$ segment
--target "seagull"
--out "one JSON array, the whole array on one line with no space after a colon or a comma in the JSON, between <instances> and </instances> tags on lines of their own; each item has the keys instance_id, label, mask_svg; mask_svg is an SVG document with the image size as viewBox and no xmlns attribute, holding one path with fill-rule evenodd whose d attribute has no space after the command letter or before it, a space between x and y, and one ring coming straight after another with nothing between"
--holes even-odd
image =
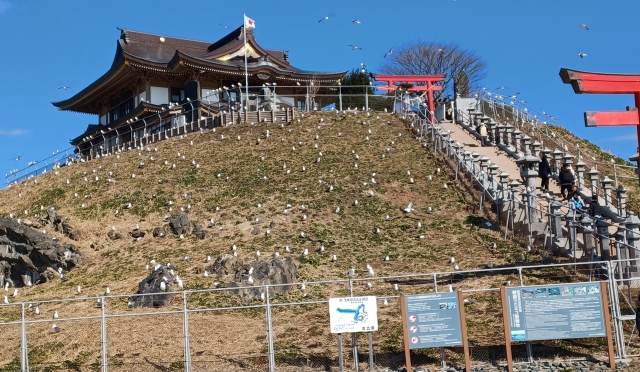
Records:
<instances>
[{"instance_id":1,"label":"seagull","mask_svg":"<svg viewBox=\"0 0 640 372\"><path fill-rule=\"evenodd\" d=\"M454 265L454 270L457 271L459 270L459 266L456 262Z\"/></svg>"},{"instance_id":2,"label":"seagull","mask_svg":"<svg viewBox=\"0 0 640 372\"><path fill-rule=\"evenodd\" d=\"M587 25L585 24L580 24L579 27L584 29L588 31L589 29Z\"/></svg>"},{"instance_id":3,"label":"seagull","mask_svg":"<svg viewBox=\"0 0 640 372\"><path fill-rule=\"evenodd\" d=\"M308 254L308 249L305 248L304 253L303 251L303 256L306 257L307 257L309 253Z\"/></svg>"},{"instance_id":4,"label":"seagull","mask_svg":"<svg viewBox=\"0 0 640 372\"><path fill-rule=\"evenodd\" d=\"M333 255L331 261L334 262L337 260L337 256L335 255Z\"/></svg>"},{"instance_id":5,"label":"seagull","mask_svg":"<svg viewBox=\"0 0 640 372\"><path fill-rule=\"evenodd\" d=\"M451 264L455 263L455 258L453 257L450 258L450 262Z\"/></svg>"},{"instance_id":6,"label":"seagull","mask_svg":"<svg viewBox=\"0 0 640 372\"><path fill-rule=\"evenodd\" d=\"M52 327L53 332L56 332L57 333L63 330L63 329L59 327L55 324L53 324Z\"/></svg>"},{"instance_id":7,"label":"seagull","mask_svg":"<svg viewBox=\"0 0 640 372\"><path fill-rule=\"evenodd\" d=\"M587 54L583 52L581 52L577 55L581 58L583 58L587 56Z\"/></svg>"},{"instance_id":8,"label":"seagull","mask_svg":"<svg viewBox=\"0 0 640 372\"><path fill-rule=\"evenodd\" d=\"M8 296L5 295L4 298L4 304L9 304Z\"/></svg>"},{"instance_id":9,"label":"seagull","mask_svg":"<svg viewBox=\"0 0 640 372\"><path fill-rule=\"evenodd\" d=\"M209 273L206 269L204 272L204 277L208 277L209 275Z\"/></svg>"},{"instance_id":10,"label":"seagull","mask_svg":"<svg viewBox=\"0 0 640 372\"><path fill-rule=\"evenodd\" d=\"M356 269L352 268L348 271L348 276L351 277L355 276L355 270Z\"/></svg>"},{"instance_id":11,"label":"seagull","mask_svg":"<svg viewBox=\"0 0 640 372\"><path fill-rule=\"evenodd\" d=\"M55 311L53 317L53 319L58 319L59 317L59 315L57 311Z\"/></svg>"},{"instance_id":12,"label":"seagull","mask_svg":"<svg viewBox=\"0 0 640 372\"><path fill-rule=\"evenodd\" d=\"M66 86L62 86L57 89L62 90L67 90L72 88L67 86Z\"/></svg>"},{"instance_id":13,"label":"seagull","mask_svg":"<svg viewBox=\"0 0 640 372\"><path fill-rule=\"evenodd\" d=\"M385 58L393 53L393 48L391 48L384 56L383 58Z\"/></svg>"},{"instance_id":14,"label":"seagull","mask_svg":"<svg viewBox=\"0 0 640 372\"><path fill-rule=\"evenodd\" d=\"M186 256L185 255L184 260L185 262L190 263L193 261L188 257Z\"/></svg>"},{"instance_id":15,"label":"seagull","mask_svg":"<svg viewBox=\"0 0 640 372\"><path fill-rule=\"evenodd\" d=\"M36 315L40 315L40 310L38 306L36 306L35 309L35 313Z\"/></svg>"},{"instance_id":16,"label":"seagull","mask_svg":"<svg viewBox=\"0 0 640 372\"><path fill-rule=\"evenodd\" d=\"M317 22L319 23L321 22L329 19L329 16L326 16L324 17Z\"/></svg>"},{"instance_id":17,"label":"seagull","mask_svg":"<svg viewBox=\"0 0 640 372\"><path fill-rule=\"evenodd\" d=\"M254 278L253 280L252 276L249 276L248 281L247 279L248 284L253 284L254 282Z\"/></svg>"},{"instance_id":18,"label":"seagull","mask_svg":"<svg viewBox=\"0 0 640 372\"><path fill-rule=\"evenodd\" d=\"M347 45L349 46L353 49L351 50L362 50L362 48L354 45Z\"/></svg>"},{"instance_id":19,"label":"seagull","mask_svg":"<svg viewBox=\"0 0 640 372\"><path fill-rule=\"evenodd\" d=\"M358 19L354 19L356 20L352 21L354 24L361 24L361 21Z\"/></svg>"},{"instance_id":20,"label":"seagull","mask_svg":"<svg viewBox=\"0 0 640 372\"><path fill-rule=\"evenodd\" d=\"M166 290L166 284L163 280L160 284L160 290L163 292L167 291Z\"/></svg>"},{"instance_id":21,"label":"seagull","mask_svg":"<svg viewBox=\"0 0 640 372\"><path fill-rule=\"evenodd\" d=\"M408 207L403 208L402 211L406 213L410 213L412 212L414 208L413 207L413 202L411 202L406 206Z\"/></svg>"},{"instance_id":22,"label":"seagull","mask_svg":"<svg viewBox=\"0 0 640 372\"><path fill-rule=\"evenodd\" d=\"M399 287L397 283L395 284L394 285L394 290L398 291L399 289Z\"/></svg>"},{"instance_id":23,"label":"seagull","mask_svg":"<svg viewBox=\"0 0 640 372\"><path fill-rule=\"evenodd\" d=\"M388 301L385 297L383 304L384 306L388 306L389 304L388 305Z\"/></svg>"}]
</instances>

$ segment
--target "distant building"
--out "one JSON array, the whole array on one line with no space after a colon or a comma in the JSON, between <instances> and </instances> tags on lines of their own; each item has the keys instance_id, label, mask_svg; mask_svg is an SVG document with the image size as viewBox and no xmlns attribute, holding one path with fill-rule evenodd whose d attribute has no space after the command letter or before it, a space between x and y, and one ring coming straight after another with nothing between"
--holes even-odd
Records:
<instances>
[{"instance_id":1,"label":"distant building","mask_svg":"<svg viewBox=\"0 0 640 372\"><path fill-rule=\"evenodd\" d=\"M245 79L244 60L245 52L244 31L242 25L214 43L151 34L121 29L121 35L117 42L117 50L111 67L104 75L69 99L52 104L62 111L71 111L97 115L97 124L90 124L84 133L70 141L79 153L97 152L100 147L109 148L204 117L212 116L223 110L272 110L275 106L303 108L309 105L308 94L310 86L335 85L347 72L318 72L302 70L291 66L287 51L263 49L257 42L252 28L246 31L246 47L250 91L248 101L245 92Z\"/></svg>"}]
</instances>

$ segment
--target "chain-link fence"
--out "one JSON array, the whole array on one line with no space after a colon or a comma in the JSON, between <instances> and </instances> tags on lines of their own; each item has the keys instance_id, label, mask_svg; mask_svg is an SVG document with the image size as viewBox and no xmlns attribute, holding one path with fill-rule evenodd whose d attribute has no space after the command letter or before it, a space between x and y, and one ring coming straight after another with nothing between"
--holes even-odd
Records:
<instances>
[{"instance_id":1,"label":"chain-link fence","mask_svg":"<svg viewBox=\"0 0 640 372\"><path fill-rule=\"evenodd\" d=\"M472 369L504 366L507 362L501 286L510 286L605 281L610 289L610 304L619 356L640 355L640 345L635 328L635 301L640 291L640 279L628 275L625 265L630 266L632 261L611 262L521 266L394 277L377 277L275 286L189 291L171 294L164 307L152 308L131 307L126 296L118 296L0 305L0 330L2 337L0 352L0 371L252 371L355 371L356 359L359 371L399 370L405 366L403 326L400 311L400 295L456 291L462 293ZM605 338L578 339L512 343L511 347L514 363L548 360L586 358L592 356L604 358L607 351ZM378 303L378 328L375 332L337 335L330 332L329 297L376 296ZM412 367L434 370L443 366L463 368L465 363L463 347L411 350ZM237 296L243 289L259 296L241 298Z\"/></svg>"}]
</instances>

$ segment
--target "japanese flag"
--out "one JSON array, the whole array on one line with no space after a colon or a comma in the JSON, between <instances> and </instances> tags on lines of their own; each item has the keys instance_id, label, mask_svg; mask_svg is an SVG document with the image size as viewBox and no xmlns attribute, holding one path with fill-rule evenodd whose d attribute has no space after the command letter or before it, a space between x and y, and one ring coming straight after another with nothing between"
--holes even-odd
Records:
<instances>
[{"instance_id":1,"label":"japanese flag","mask_svg":"<svg viewBox=\"0 0 640 372\"><path fill-rule=\"evenodd\" d=\"M255 22L254 20L250 18L245 15L244 17L244 21L245 27L250 28L255 28Z\"/></svg>"}]
</instances>

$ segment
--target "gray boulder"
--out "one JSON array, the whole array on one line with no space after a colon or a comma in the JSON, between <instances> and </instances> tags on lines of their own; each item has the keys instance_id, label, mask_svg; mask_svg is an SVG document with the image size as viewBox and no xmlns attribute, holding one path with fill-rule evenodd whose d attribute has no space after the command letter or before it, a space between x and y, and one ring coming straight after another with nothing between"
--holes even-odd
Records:
<instances>
[{"instance_id":1,"label":"gray boulder","mask_svg":"<svg viewBox=\"0 0 640 372\"><path fill-rule=\"evenodd\" d=\"M129 233L129 234L132 238L136 239L137 238L143 238L146 234L145 232L139 229L136 229Z\"/></svg>"},{"instance_id":2,"label":"gray boulder","mask_svg":"<svg viewBox=\"0 0 640 372\"><path fill-rule=\"evenodd\" d=\"M298 263L292 258L273 258L265 260L256 260L252 259L243 261L229 254L224 254L217 259L207 270L211 273L215 273L218 278L222 279L228 283L225 287L232 288L236 288L232 292L237 296L248 302L252 300L260 300L263 289L260 285L275 285L269 289L270 295L287 293L292 286L296 282L298 274ZM250 275L255 283L252 284L247 283ZM253 268L253 273L249 275L251 268ZM237 288L239 287L253 287L251 288Z\"/></svg>"},{"instance_id":3,"label":"gray boulder","mask_svg":"<svg viewBox=\"0 0 640 372\"><path fill-rule=\"evenodd\" d=\"M155 227L153 231L153 237L160 238L164 238L166 233L164 227Z\"/></svg>"},{"instance_id":4,"label":"gray boulder","mask_svg":"<svg viewBox=\"0 0 640 372\"><path fill-rule=\"evenodd\" d=\"M138 291L133 296L129 297L129 301L133 307L159 308L169 305L174 296L173 294L167 294L166 292L172 292L175 279L170 270L166 266L161 266L140 282ZM166 287L166 291L161 290L161 282L165 282Z\"/></svg>"},{"instance_id":5,"label":"gray boulder","mask_svg":"<svg viewBox=\"0 0 640 372\"><path fill-rule=\"evenodd\" d=\"M47 270L57 272L66 272L77 266L81 261L81 253L72 244L64 245L54 240L38 231L8 219L0 218L0 288L7 282L16 287L26 286L30 280L33 285L47 281Z\"/></svg>"},{"instance_id":6,"label":"gray boulder","mask_svg":"<svg viewBox=\"0 0 640 372\"><path fill-rule=\"evenodd\" d=\"M182 214L175 218L171 219L169 225L173 233L177 235L183 234L187 234L191 233L192 227L189 219L186 214Z\"/></svg>"}]
</instances>

